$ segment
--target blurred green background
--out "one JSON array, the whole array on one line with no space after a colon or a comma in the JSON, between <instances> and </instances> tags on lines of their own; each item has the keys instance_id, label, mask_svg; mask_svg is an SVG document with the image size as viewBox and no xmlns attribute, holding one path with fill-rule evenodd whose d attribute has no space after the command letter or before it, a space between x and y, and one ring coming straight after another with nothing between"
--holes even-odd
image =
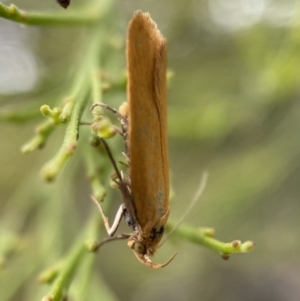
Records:
<instances>
[{"instance_id":1,"label":"blurred green background","mask_svg":"<svg viewBox=\"0 0 300 301\"><path fill-rule=\"evenodd\" d=\"M172 238L161 248L155 257L155 261L163 262L178 250L178 255L167 268L157 271L149 269L138 263L124 241L108 244L96 253L88 279L84 267L78 270L76 278L70 289L70 300L228 300L296 301L300 299L299 189L300 175L300 120L299 83L300 50L299 1L293 0L190 0L136 1L115 1L106 35L115 49L106 51L102 64L106 72L118 81L125 73L125 54L124 43L128 22L137 8L149 12L168 41L169 68L173 75L170 81L168 97L171 174L174 196L171 202L171 218L176 221L188 205L198 187L202 173L207 170L209 177L207 189L184 222L195 227L214 227L218 239L227 242L237 239L254 241L257 247L249 254L233 255L227 262L208 249ZM40 176L41 167L55 155L63 140L64 126L58 128L50 138L45 148L28 155L22 155L19 148L33 136L35 126L44 120L39 111L41 105L54 103L63 98L72 72L76 72L76 62L83 48L87 28L69 27L30 27L0 19L0 91L1 95L0 200L0 300L40 300L51 288L36 282L37 275L66 255L87 223L89 213L96 210L89 197L91 190L83 161L84 151L79 147L58 179L52 183L44 183ZM69 14L86 4L84 0L74 0L67 11L63 11L54 0L21 0L13 2L22 9ZM105 94L103 101L116 107L126 99L125 90ZM19 110L32 117L26 122L9 122L4 117L7 110ZM122 198L108 187L107 191L114 201L109 215L111 220ZM79 144L88 144L89 128L81 129ZM85 281L90 283L83 298L79 299L77 293ZM89 121L93 118L87 106L83 120ZM123 231L129 230L124 223Z\"/></svg>"}]
</instances>

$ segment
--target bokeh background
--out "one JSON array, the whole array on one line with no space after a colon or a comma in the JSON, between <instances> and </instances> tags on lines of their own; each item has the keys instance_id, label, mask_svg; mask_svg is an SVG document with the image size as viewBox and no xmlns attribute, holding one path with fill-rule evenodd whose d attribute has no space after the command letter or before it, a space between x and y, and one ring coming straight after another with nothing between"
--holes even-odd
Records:
<instances>
[{"instance_id":1,"label":"bokeh background","mask_svg":"<svg viewBox=\"0 0 300 301\"><path fill-rule=\"evenodd\" d=\"M154 1L133 0L129 1L115 1L107 36L114 48L104 55L103 64L106 72L118 80L125 74L125 54L124 46L127 24L136 9L149 12L168 41L170 80L168 97L171 174L174 195L171 202L171 220L179 219L198 187L202 173L207 170L209 178L205 192L184 222L195 227L214 227L217 238L224 242L253 240L257 246L250 254L233 255L227 262L204 247L173 238L164 245L155 257L155 261L163 262L178 250L177 258L166 268L158 271L148 269L138 263L124 241L108 244L94 257L88 278L85 269L79 269L70 289L70 300L204 300L250 300L295 301L300 299L300 246L299 242L300 184L300 116L299 85L300 47L299 0L174 0ZM50 138L45 148L28 155L20 154L21 146L33 136L35 126L44 120L39 111L40 105L58 103L64 96L71 72L76 72L76 64L88 28L24 26L0 19L0 69L1 117L0 138L0 300L39 300L50 290L50 286L37 284L37 274L67 255L88 220L89 213L96 210L89 198L91 190L83 161L84 153L78 149L57 181L45 184L40 176L41 167L53 157L63 141L64 127L59 127ZM74 0L68 10L63 12L54 0L20 0L13 2L23 9L67 14L80 8L86 1ZM125 100L125 90L104 95L104 101L116 107ZM111 219L119 203L120 196L108 187L108 195L112 195ZM16 123L5 113L12 110L23 112ZM90 283L83 298L79 299L78 294L84 281ZM89 129L84 129L80 144L87 144ZM88 106L83 119L92 119Z\"/></svg>"}]
</instances>

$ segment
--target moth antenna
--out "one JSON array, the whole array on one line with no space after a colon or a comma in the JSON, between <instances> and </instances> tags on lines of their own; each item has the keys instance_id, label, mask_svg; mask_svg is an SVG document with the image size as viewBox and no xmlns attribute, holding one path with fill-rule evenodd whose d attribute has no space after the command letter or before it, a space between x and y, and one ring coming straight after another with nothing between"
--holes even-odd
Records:
<instances>
[{"instance_id":1,"label":"moth antenna","mask_svg":"<svg viewBox=\"0 0 300 301\"><path fill-rule=\"evenodd\" d=\"M112 164L114 168L116 173L119 180L122 181L122 177L120 172L118 168L115 160L114 159L110 149L108 145L104 139L100 139L102 143L103 144L106 151Z\"/></svg>"},{"instance_id":2,"label":"moth antenna","mask_svg":"<svg viewBox=\"0 0 300 301\"><path fill-rule=\"evenodd\" d=\"M128 163L122 161L118 161L120 164L127 168L129 168L129 167Z\"/></svg>"},{"instance_id":3,"label":"moth antenna","mask_svg":"<svg viewBox=\"0 0 300 301\"><path fill-rule=\"evenodd\" d=\"M116 117L120 120L125 123L126 122L127 122L126 118L115 109L106 104L99 102L92 104L91 110L93 111L93 110L96 106L100 106L101 107L109 110L116 115Z\"/></svg>"},{"instance_id":4,"label":"moth antenna","mask_svg":"<svg viewBox=\"0 0 300 301\"><path fill-rule=\"evenodd\" d=\"M201 178L200 183L199 189L197 191L185 212L180 219L177 224L168 234L165 239L161 242L159 246L162 246L166 241L176 230L184 220L191 211L195 205L198 200L201 196L205 189L207 182L208 177L208 173L206 172L204 172Z\"/></svg>"}]
</instances>

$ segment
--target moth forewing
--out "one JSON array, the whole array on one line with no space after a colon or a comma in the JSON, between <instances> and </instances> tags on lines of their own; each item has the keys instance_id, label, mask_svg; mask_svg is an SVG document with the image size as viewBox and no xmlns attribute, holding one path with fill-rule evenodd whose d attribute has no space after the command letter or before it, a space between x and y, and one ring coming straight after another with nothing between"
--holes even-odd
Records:
<instances>
[{"instance_id":1,"label":"moth forewing","mask_svg":"<svg viewBox=\"0 0 300 301\"><path fill-rule=\"evenodd\" d=\"M136 12L129 25L127 45L128 80L129 126L129 148L132 201L138 223L140 227L139 240L142 240L148 250L149 255L153 254L162 236L169 213L169 169L167 135L166 83L167 49L165 40L148 14L140 12Z\"/></svg>"},{"instance_id":2,"label":"moth forewing","mask_svg":"<svg viewBox=\"0 0 300 301\"><path fill-rule=\"evenodd\" d=\"M129 24L127 44L127 70L128 74L127 95L127 102L121 106L118 112L106 105L101 103L95 104L109 109L116 114L122 125L122 134L124 139L129 168L129 176L119 171L107 145L103 142L118 176L117 183L122 195L125 207L120 207L119 213L116 220L111 228L101 208L98 209L103 217L107 231L112 236L115 232L122 214L125 218L129 226L133 227L134 233L128 238L128 246L133 249L135 255L139 261L149 267L156 269L162 268L171 262L176 254L170 260L163 264L152 263L150 256L154 254L164 233L164 228L170 212L169 203L169 170L167 132L166 73L167 63L167 49L165 40L148 14L137 11Z\"/></svg>"}]
</instances>

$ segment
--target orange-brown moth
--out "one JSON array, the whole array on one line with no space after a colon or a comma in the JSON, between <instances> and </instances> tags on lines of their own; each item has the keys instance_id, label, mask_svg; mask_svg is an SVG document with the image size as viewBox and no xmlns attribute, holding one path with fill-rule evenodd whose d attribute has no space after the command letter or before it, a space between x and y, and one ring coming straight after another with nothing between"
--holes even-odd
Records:
<instances>
[{"instance_id":1,"label":"orange-brown moth","mask_svg":"<svg viewBox=\"0 0 300 301\"><path fill-rule=\"evenodd\" d=\"M169 166L167 132L167 106L166 83L167 55L166 41L158 30L156 25L148 13L137 11L129 23L127 45L127 70L128 74L127 97L127 102L122 105L118 112L115 111L122 123L125 143L129 160L129 175L119 174L118 184L122 193L124 205L121 205L111 229L99 203L97 203L104 220L109 236L113 236L123 215L134 231L133 234L128 235L128 245L133 251L139 261L149 267L156 269L166 266L174 257L164 264L153 263L150 258L155 252L162 238L167 220L170 212L169 201ZM102 104L97 104L105 107L109 107Z\"/></svg>"}]
</instances>

